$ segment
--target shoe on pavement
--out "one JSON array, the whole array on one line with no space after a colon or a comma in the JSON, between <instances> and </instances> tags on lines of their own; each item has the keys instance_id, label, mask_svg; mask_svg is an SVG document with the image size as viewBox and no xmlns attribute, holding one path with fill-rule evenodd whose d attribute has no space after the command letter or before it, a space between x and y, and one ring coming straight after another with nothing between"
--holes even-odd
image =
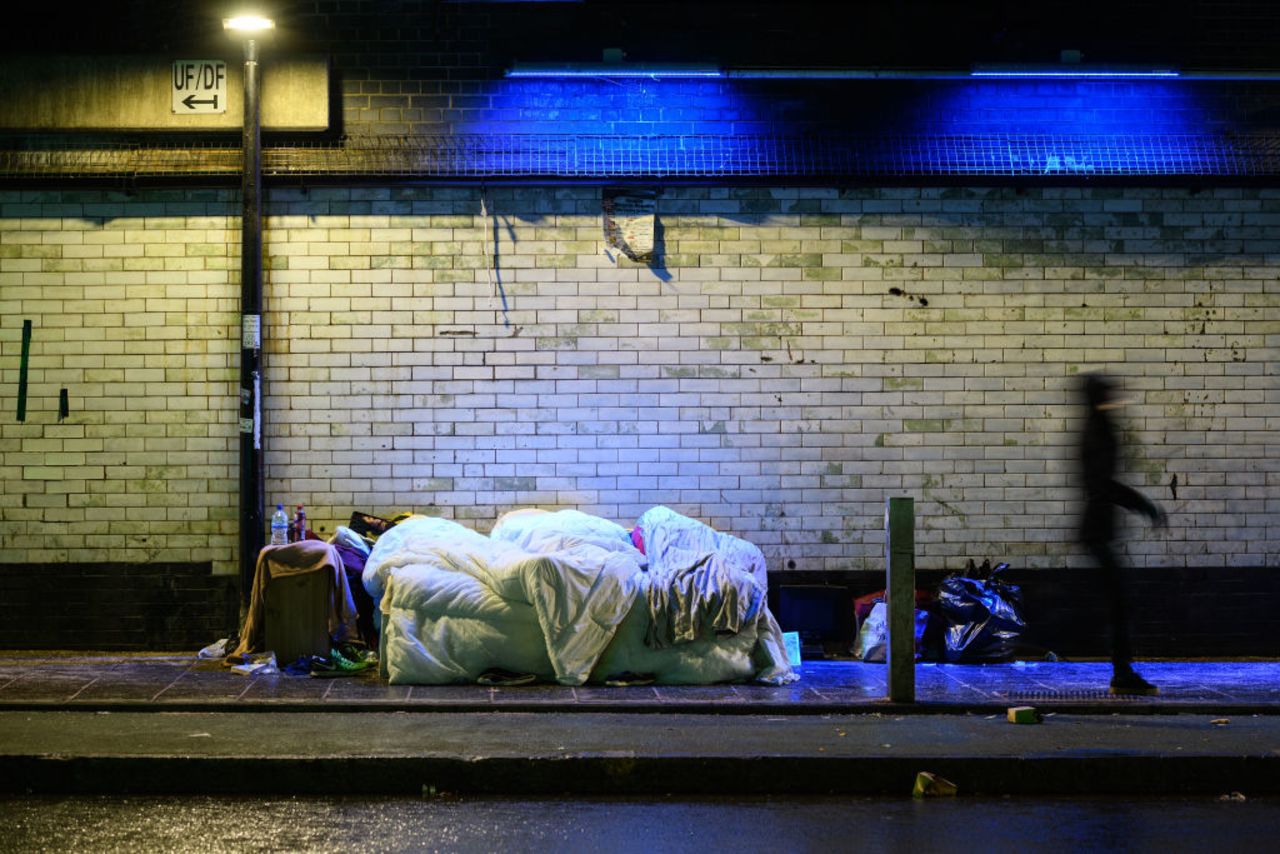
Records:
<instances>
[{"instance_id":1,"label":"shoe on pavement","mask_svg":"<svg viewBox=\"0 0 1280 854\"><path fill-rule=\"evenodd\" d=\"M1113 695L1129 695L1152 696L1159 694L1159 687L1147 681L1134 671L1129 671L1115 674L1110 683L1109 693Z\"/></svg>"},{"instance_id":2,"label":"shoe on pavement","mask_svg":"<svg viewBox=\"0 0 1280 854\"><path fill-rule=\"evenodd\" d=\"M313 657L310 666L310 676L314 678L328 678L348 676L352 676L374 667L375 662L366 658L354 661L347 658L336 648L331 648L329 657Z\"/></svg>"},{"instance_id":3,"label":"shoe on pavement","mask_svg":"<svg viewBox=\"0 0 1280 854\"><path fill-rule=\"evenodd\" d=\"M537 681L537 675L530 673L519 673L498 668L490 668L477 678L477 684L488 686L519 686L532 684Z\"/></svg>"},{"instance_id":4,"label":"shoe on pavement","mask_svg":"<svg viewBox=\"0 0 1280 854\"><path fill-rule=\"evenodd\" d=\"M635 673L627 671L619 674L609 676L604 682L605 686L616 687L642 686L653 685L657 678L652 674L645 674Z\"/></svg>"}]
</instances>

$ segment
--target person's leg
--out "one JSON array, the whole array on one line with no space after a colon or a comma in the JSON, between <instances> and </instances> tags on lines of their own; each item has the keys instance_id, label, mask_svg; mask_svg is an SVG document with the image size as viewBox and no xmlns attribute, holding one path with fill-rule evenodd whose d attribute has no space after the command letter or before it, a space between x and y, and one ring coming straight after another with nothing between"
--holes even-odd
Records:
<instances>
[{"instance_id":1,"label":"person's leg","mask_svg":"<svg viewBox=\"0 0 1280 854\"><path fill-rule=\"evenodd\" d=\"M1132 656L1128 622L1129 613L1127 592L1119 563L1109 544L1103 541L1096 541L1088 544L1090 552L1102 570L1104 586L1109 600L1111 629L1110 638L1113 669L1117 672L1125 671L1131 669Z\"/></svg>"},{"instance_id":2,"label":"person's leg","mask_svg":"<svg viewBox=\"0 0 1280 854\"><path fill-rule=\"evenodd\" d=\"M1119 561L1109 543L1101 540L1086 543L1091 554L1101 569L1110 605L1111 627L1111 654L1113 669L1111 688L1112 693L1156 694L1158 689L1143 679L1132 669L1132 651L1129 627L1130 608L1128 591Z\"/></svg>"}]
</instances>

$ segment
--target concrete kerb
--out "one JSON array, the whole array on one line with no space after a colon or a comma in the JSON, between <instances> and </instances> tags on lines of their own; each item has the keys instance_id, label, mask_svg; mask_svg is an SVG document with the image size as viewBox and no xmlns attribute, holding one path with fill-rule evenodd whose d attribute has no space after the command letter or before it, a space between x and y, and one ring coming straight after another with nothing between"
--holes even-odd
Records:
<instances>
[{"instance_id":1,"label":"concrete kerb","mask_svg":"<svg viewBox=\"0 0 1280 854\"><path fill-rule=\"evenodd\" d=\"M757 716L763 714L802 717L883 714L910 716L953 715L1003 715L1010 706L1033 704L1047 713L1078 716L1152 715L1161 716L1193 715L1280 716L1280 704L1224 701L1163 701L1146 698L1039 702L1022 699L993 702L929 702L898 703L876 699L853 703L827 702L819 704L757 701L750 703L639 701L599 703L507 700L495 701L318 701L304 700L212 701L198 700L164 701L142 700L0 701L0 712L172 713L227 714L288 714L311 713L340 714L396 713L423 714L526 714L591 715L614 714L659 715Z\"/></svg>"},{"instance_id":2,"label":"concrete kerb","mask_svg":"<svg viewBox=\"0 0 1280 854\"><path fill-rule=\"evenodd\" d=\"M1280 794L1280 761L1274 757L1070 757L1050 761L1014 758L964 757L931 760L873 757L827 759L788 757L650 757L581 755L570 757L459 758L455 757L63 757L3 756L0 764L5 780L0 790L15 794L229 794L364 795L651 796L679 794L758 795L909 795L917 774L927 770L957 783L961 795L1218 795L1240 790L1252 796Z\"/></svg>"},{"instance_id":3,"label":"concrete kerb","mask_svg":"<svg viewBox=\"0 0 1280 854\"><path fill-rule=\"evenodd\" d=\"M706 715L463 713L290 713L266 717L252 713L0 713L0 788L7 792L82 793L504 794L509 795L809 794L907 795L918 772L929 771L954 781L965 794L1223 794L1237 790L1253 795L1280 793L1280 717L1233 717L1224 725L1204 716L1052 716L1039 726L1008 725L1001 716L876 714L803 716L764 715L723 717Z\"/></svg>"}]
</instances>

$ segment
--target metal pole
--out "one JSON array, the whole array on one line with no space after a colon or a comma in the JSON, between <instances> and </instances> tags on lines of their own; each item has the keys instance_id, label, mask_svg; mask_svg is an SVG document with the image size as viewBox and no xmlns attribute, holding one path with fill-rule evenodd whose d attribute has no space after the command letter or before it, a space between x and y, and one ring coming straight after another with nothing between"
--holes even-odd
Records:
<instances>
[{"instance_id":1,"label":"metal pole","mask_svg":"<svg viewBox=\"0 0 1280 854\"><path fill-rule=\"evenodd\" d=\"M887 581L886 592L888 616L888 672L889 699L894 702L914 703L915 630L914 499L907 497L887 499L885 514L885 534Z\"/></svg>"},{"instance_id":2,"label":"metal pole","mask_svg":"<svg viewBox=\"0 0 1280 854\"><path fill-rule=\"evenodd\" d=\"M242 196L241 332L242 338L239 423L240 439L240 544L241 624L247 611L257 557L264 543L264 505L261 402L261 366L263 282L261 197L261 169L258 60L256 39L245 40Z\"/></svg>"}]
</instances>

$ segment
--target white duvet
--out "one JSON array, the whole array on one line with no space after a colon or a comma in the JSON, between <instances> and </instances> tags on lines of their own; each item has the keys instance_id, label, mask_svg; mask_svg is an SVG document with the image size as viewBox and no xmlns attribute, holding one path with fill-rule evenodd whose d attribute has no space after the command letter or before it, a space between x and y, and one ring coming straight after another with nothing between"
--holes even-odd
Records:
<instances>
[{"instance_id":1,"label":"white duvet","mask_svg":"<svg viewBox=\"0 0 1280 854\"><path fill-rule=\"evenodd\" d=\"M488 537L445 519L414 516L381 535L367 562L362 581L381 609L383 671L394 684L440 684L474 682L485 671L497 668L574 686L627 673L652 675L658 683L691 684L752 679L779 684L797 679L787 662L780 632L765 604L764 561L757 548L664 508L653 508L636 523L644 534L648 558L632 545L628 531L613 522L573 510L521 510L503 516Z\"/></svg>"}]
</instances>

